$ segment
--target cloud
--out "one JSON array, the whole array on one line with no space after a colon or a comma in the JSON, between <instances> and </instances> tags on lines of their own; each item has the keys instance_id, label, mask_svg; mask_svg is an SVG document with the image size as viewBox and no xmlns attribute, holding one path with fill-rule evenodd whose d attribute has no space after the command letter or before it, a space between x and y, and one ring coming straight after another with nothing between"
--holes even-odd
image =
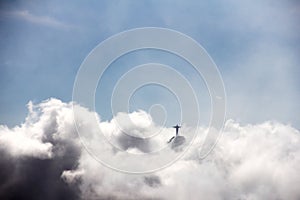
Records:
<instances>
[{"instance_id":1,"label":"cloud","mask_svg":"<svg viewBox=\"0 0 300 200\"><path fill-rule=\"evenodd\" d=\"M51 100L42 103L36 106L29 102L28 106L30 111L25 123L18 127L10 129L4 126L0 126L0 141L1 145L0 152L1 157L0 160L0 199L78 199L80 196L79 186L74 183L71 188L65 183L61 176L65 170L71 170L76 169L81 152L80 146L71 138L66 139L69 135L73 135L74 130L70 129L60 130L61 124L70 123L67 110L68 106L60 101L56 100ZM59 112L62 113L63 120L60 122Z\"/></svg>"},{"instance_id":2,"label":"cloud","mask_svg":"<svg viewBox=\"0 0 300 200\"><path fill-rule=\"evenodd\" d=\"M50 158L52 154L52 144L50 143L43 143L40 138L33 135L32 135L25 130L21 127L17 127L11 130L4 126L0 126L0 148L3 149L7 150L10 155L15 156L30 156L40 158Z\"/></svg>"},{"instance_id":3,"label":"cloud","mask_svg":"<svg viewBox=\"0 0 300 200\"><path fill-rule=\"evenodd\" d=\"M52 17L48 16L41 16L35 15L31 13L27 10L17 10L19 11L14 11L6 12L5 15L7 16L14 17L18 19L24 20L31 23L40 25L45 26L62 29L68 29L72 28L72 26L64 23Z\"/></svg>"},{"instance_id":4,"label":"cloud","mask_svg":"<svg viewBox=\"0 0 300 200\"><path fill-rule=\"evenodd\" d=\"M207 129L201 126L201 131L191 147L181 159L165 169L149 174L132 175L115 171L102 165L93 158L82 146L74 125L73 112L73 102L65 103L55 99L50 99L38 104L28 103L29 113L23 125L10 129L4 126L0 127L1 156L0 161L0 199L7 199L166 199L287 199L300 199L300 193L298 187L300 180L300 134L298 130L290 126L275 122L267 122L256 124L241 125L231 120L226 121L223 135L213 152L203 160L198 159L197 154L203 140L201 132ZM152 118L142 110L127 115L136 122L126 127L126 132L132 133L136 136L147 136L152 131L162 131L167 135L159 139L152 141L134 141L122 140L124 133L115 123L120 119L124 119L125 113L121 113L110 121L101 121L97 124L91 123L90 118L96 114L83 107L74 104L75 108L81 110L79 130L89 133L91 144L100 145L99 141L94 141L94 130L99 130L99 126L106 136L113 137L122 150L118 150L110 145L98 147L102 154L115 157L121 164L125 159L124 152L138 151L142 154L165 143L174 132L171 128L160 127L148 121ZM181 134L189 139L188 132L196 127L183 127ZM142 165L141 159L132 160L132 165ZM171 150L175 155L181 152ZM19 142L14 143L13 139ZM162 132L157 132L162 136ZM24 141L24 146L20 141ZM30 145L26 144L30 141Z\"/></svg>"}]
</instances>

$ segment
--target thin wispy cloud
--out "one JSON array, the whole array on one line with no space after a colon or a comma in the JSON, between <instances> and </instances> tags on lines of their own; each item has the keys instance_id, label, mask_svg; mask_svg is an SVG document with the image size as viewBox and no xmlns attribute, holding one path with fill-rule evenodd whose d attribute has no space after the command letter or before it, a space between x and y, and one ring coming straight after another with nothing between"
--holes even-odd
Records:
<instances>
[{"instance_id":1,"label":"thin wispy cloud","mask_svg":"<svg viewBox=\"0 0 300 200\"><path fill-rule=\"evenodd\" d=\"M45 26L62 29L69 29L74 28L74 26L67 24L52 17L48 16L37 15L33 14L27 10L20 10L16 11L13 11L4 13L6 17L11 17L31 23L39 25Z\"/></svg>"}]
</instances>

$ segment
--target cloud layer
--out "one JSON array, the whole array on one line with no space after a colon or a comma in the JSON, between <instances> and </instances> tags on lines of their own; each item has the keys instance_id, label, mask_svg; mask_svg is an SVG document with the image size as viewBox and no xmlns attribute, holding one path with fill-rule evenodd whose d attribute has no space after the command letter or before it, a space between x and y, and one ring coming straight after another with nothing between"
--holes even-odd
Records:
<instances>
[{"instance_id":1,"label":"cloud layer","mask_svg":"<svg viewBox=\"0 0 300 200\"><path fill-rule=\"evenodd\" d=\"M168 167L154 173L135 175L118 172L102 165L93 158L82 145L75 128L72 110L73 106L72 102L66 103L56 99L50 99L36 105L28 103L29 113L24 123L11 129L4 126L0 126L0 199L176 199L296 199L300 199L300 192L297 187L300 183L300 132L293 127L276 122L268 122L252 125L241 125L231 120L226 121L223 135L215 149L209 156L201 161L197 156L206 127L200 127L200 133L187 153L179 160ZM76 109L81 109L80 130L92 134L101 127L101 131L109 138L113 138L120 149L108 145L100 148L102 154L113 157L121 163L124 159L124 152L135 153L143 155L164 144L174 134L172 129L160 127L152 123L150 116L143 111L127 114L121 113L110 121L102 122L99 117L99 124L91 124L88 119L96 114L83 107L75 104ZM136 141L124 140L124 132L141 137L149 136L152 131L160 131L158 139L150 142L143 139ZM134 123L120 130L115 122L127 115ZM188 138L188 133L196 127L183 127L181 134ZM132 160L131 165L141 165L141 160ZM90 143L97 145L97 141L91 137ZM169 150L178 155L181 151Z\"/></svg>"}]
</instances>

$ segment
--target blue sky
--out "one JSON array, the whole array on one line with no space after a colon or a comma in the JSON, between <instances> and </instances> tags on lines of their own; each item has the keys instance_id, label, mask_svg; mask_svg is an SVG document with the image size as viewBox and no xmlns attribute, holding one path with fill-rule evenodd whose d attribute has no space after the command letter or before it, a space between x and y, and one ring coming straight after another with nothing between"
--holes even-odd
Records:
<instances>
[{"instance_id":1,"label":"blue sky","mask_svg":"<svg viewBox=\"0 0 300 200\"><path fill-rule=\"evenodd\" d=\"M0 124L15 125L23 121L27 112L26 105L30 100L37 102L53 97L66 101L71 101L73 84L77 71L87 54L100 42L112 35L133 28L151 26L169 28L182 32L193 38L204 47L216 63L223 77L227 94L227 118L232 118L244 123L254 123L269 120L275 120L286 123L290 123L299 128L300 94L299 85L300 59L299 55L300 33L299 28L300 4L298 0L276 1L269 0L221 1L136 1L132 0L114 1L50 1L46 2L34 1L2 1L0 8L0 95ZM193 79L192 73L185 72L188 78ZM118 73L117 68L111 71L112 76ZM107 111L100 109L100 116ZM111 80L107 85L113 85ZM150 104L146 100L143 104Z\"/></svg>"}]
</instances>

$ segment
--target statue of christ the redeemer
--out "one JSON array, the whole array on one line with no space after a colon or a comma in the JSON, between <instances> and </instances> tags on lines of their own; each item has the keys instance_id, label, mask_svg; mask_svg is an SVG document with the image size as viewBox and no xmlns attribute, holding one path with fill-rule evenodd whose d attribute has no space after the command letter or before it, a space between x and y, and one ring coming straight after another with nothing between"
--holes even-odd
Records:
<instances>
[{"instance_id":1,"label":"statue of christ the redeemer","mask_svg":"<svg viewBox=\"0 0 300 200\"><path fill-rule=\"evenodd\" d=\"M179 128L180 128L182 127L177 124L178 125L172 127L176 129L176 138L178 135Z\"/></svg>"},{"instance_id":2,"label":"statue of christ the redeemer","mask_svg":"<svg viewBox=\"0 0 300 200\"><path fill-rule=\"evenodd\" d=\"M176 137L178 136L179 128L180 128L182 127L177 124L178 125L172 127L176 129L176 136L174 136L167 142L169 143Z\"/></svg>"}]
</instances>

